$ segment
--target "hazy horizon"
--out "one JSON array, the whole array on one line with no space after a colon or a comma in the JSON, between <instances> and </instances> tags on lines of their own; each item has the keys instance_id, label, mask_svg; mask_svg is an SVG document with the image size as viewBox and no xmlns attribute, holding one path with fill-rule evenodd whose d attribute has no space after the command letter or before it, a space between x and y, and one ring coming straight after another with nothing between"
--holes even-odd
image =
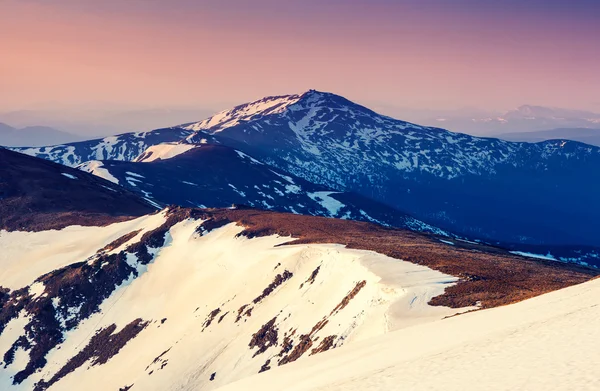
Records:
<instances>
[{"instance_id":1,"label":"hazy horizon","mask_svg":"<svg viewBox=\"0 0 600 391\"><path fill-rule=\"evenodd\" d=\"M0 48L11 55L2 60L0 78L0 112L48 109L55 111L118 110L181 108L216 111L269 95L300 93L312 88L339 94L370 107L442 111L470 107L490 111L504 111L526 104L600 112L600 79L596 68L600 58L598 37L600 28L594 17L600 12L599 2L580 0L568 2L532 0L493 2L469 0L446 1L337 0L323 4L317 0L282 2L271 0L247 2L242 0L208 1L94 1L56 0L50 3L40 0L4 0L0 5Z\"/></svg>"}]
</instances>

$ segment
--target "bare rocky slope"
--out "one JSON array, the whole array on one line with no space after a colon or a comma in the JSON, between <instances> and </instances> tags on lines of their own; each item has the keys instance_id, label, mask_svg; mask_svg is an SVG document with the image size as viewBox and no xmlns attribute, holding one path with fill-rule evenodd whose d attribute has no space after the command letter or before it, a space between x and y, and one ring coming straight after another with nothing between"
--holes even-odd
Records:
<instances>
[{"instance_id":1,"label":"bare rocky slope","mask_svg":"<svg viewBox=\"0 0 600 391\"><path fill-rule=\"evenodd\" d=\"M0 148L0 229L13 230L32 230L37 231L62 228L69 225L97 225L106 224L150 213L157 209L149 203L133 193L100 178L69 167Z\"/></svg>"}]
</instances>

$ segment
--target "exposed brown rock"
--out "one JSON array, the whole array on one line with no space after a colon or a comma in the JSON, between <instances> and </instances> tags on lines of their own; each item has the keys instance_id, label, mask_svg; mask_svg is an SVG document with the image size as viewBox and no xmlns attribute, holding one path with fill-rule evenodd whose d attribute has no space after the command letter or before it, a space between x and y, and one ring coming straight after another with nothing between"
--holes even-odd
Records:
<instances>
[{"instance_id":1,"label":"exposed brown rock","mask_svg":"<svg viewBox=\"0 0 600 391\"><path fill-rule=\"evenodd\" d=\"M314 343L318 338L313 338L313 336L325 327L329 321L325 318L316 323L308 334L301 335L299 338L299 342L294 346L290 353L283 357L278 363L278 365L283 365L296 360L299 358L312 347ZM291 340L285 341L284 339L284 346L279 354L281 356L289 351L292 345Z\"/></svg>"},{"instance_id":2,"label":"exposed brown rock","mask_svg":"<svg viewBox=\"0 0 600 391\"><path fill-rule=\"evenodd\" d=\"M141 232L141 229L139 229L126 234L115 240L107 245L98 252L109 252L116 249L133 238L140 232Z\"/></svg>"},{"instance_id":3,"label":"exposed brown rock","mask_svg":"<svg viewBox=\"0 0 600 391\"><path fill-rule=\"evenodd\" d=\"M331 312L330 315L333 315L338 312L345 308L349 303L360 291L366 284L366 280L359 281L356 285L342 300Z\"/></svg>"},{"instance_id":4,"label":"exposed brown rock","mask_svg":"<svg viewBox=\"0 0 600 391\"><path fill-rule=\"evenodd\" d=\"M244 311L249 305L247 304L243 304L238 310L237 316L235 322L236 324L242 318Z\"/></svg>"},{"instance_id":5,"label":"exposed brown rock","mask_svg":"<svg viewBox=\"0 0 600 391\"><path fill-rule=\"evenodd\" d=\"M257 304L274 291L278 287L291 278L294 274L286 270L281 274L277 274L274 279L273 282L268 285L259 296L254 299L252 303Z\"/></svg>"},{"instance_id":6,"label":"exposed brown rock","mask_svg":"<svg viewBox=\"0 0 600 391\"><path fill-rule=\"evenodd\" d=\"M24 369L17 373L13 379L13 384L19 384L37 370L45 366L47 353L63 341L63 332L73 329L83 320L99 310L101 303L112 294L116 287L132 276L137 276L137 270L127 263L127 253L135 253L140 263L149 263L152 259L148 251L148 247L161 247L164 243L166 233L171 226L189 217L196 212L179 208L172 208L166 222L156 229L144 234L140 242L129 246L125 251L110 255L103 253L97 254L94 260L76 263L40 276L36 281L44 283L45 287L44 295L33 300L28 287L12 292L7 296L6 290L0 297L4 302L0 310L0 333L10 320L16 318L21 310L25 310L32 318L25 328L26 334L32 346L29 350L29 361ZM57 318L65 319L64 327L58 322ZM78 312L72 314L72 308L77 308ZM54 304L53 299L58 299L58 305Z\"/></svg>"},{"instance_id":7,"label":"exposed brown rock","mask_svg":"<svg viewBox=\"0 0 600 391\"><path fill-rule=\"evenodd\" d=\"M253 334L252 338L249 344L250 348L258 347L258 350L254 353L253 357L254 357L265 352L269 347L276 346L278 342L278 330L275 324L277 318L275 317L262 326L257 332Z\"/></svg>"},{"instance_id":8,"label":"exposed brown rock","mask_svg":"<svg viewBox=\"0 0 600 391\"><path fill-rule=\"evenodd\" d=\"M207 318L203 324L203 328L202 331L208 327L209 327L212 322L217 315L221 312L220 308L218 308L210 312Z\"/></svg>"},{"instance_id":9,"label":"exposed brown rock","mask_svg":"<svg viewBox=\"0 0 600 391\"><path fill-rule=\"evenodd\" d=\"M38 231L63 228L70 225L102 226L151 213L157 210L139 196L119 186L88 173L45 160L0 148L0 229L28 231ZM77 178L72 179L62 174L66 174Z\"/></svg>"},{"instance_id":10,"label":"exposed brown rock","mask_svg":"<svg viewBox=\"0 0 600 391\"><path fill-rule=\"evenodd\" d=\"M197 231L199 233L204 234L208 233L213 230L216 229L220 228L232 222L225 219L216 219L212 218L208 220L203 222L202 224L198 226Z\"/></svg>"},{"instance_id":11,"label":"exposed brown rock","mask_svg":"<svg viewBox=\"0 0 600 391\"><path fill-rule=\"evenodd\" d=\"M320 270L321 265L319 265L311 274L307 280L305 282L300 285L299 289L302 289L305 284L310 284L312 285L314 283L315 279L318 274Z\"/></svg>"},{"instance_id":12,"label":"exposed brown rock","mask_svg":"<svg viewBox=\"0 0 600 391\"><path fill-rule=\"evenodd\" d=\"M299 358L307 351L311 348L313 344L313 340L312 340L310 335L306 334L300 336L299 341L294 347L290 353L282 358L278 363L279 366L295 361Z\"/></svg>"},{"instance_id":13,"label":"exposed brown rock","mask_svg":"<svg viewBox=\"0 0 600 391\"><path fill-rule=\"evenodd\" d=\"M228 310L227 312L226 312L219 317L218 322L218 323L222 323L221 322L229 312Z\"/></svg>"},{"instance_id":14,"label":"exposed brown rock","mask_svg":"<svg viewBox=\"0 0 600 391\"><path fill-rule=\"evenodd\" d=\"M331 335L326 337L325 337L317 348L312 349L310 355L312 355L323 352L335 347L334 344L337 337L336 335Z\"/></svg>"},{"instance_id":15,"label":"exposed brown rock","mask_svg":"<svg viewBox=\"0 0 600 391\"><path fill-rule=\"evenodd\" d=\"M163 361L162 357L168 353L172 348L171 346L170 348L166 350L163 352L152 361L145 369L146 370L148 370L152 365L157 363Z\"/></svg>"},{"instance_id":16,"label":"exposed brown rock","mask_svg":"<svg viewBox=\"0 0 600 391\"><path fill-rule=\"evenodd\" d=\"M272 360L268 359L267 360L261 367L258 373L261 373L271 369L271 367L269 365L271 361Z\"/></svg>"},{"instance_id":17,"label":"exposed brown rock","mask_svg":"<svg viewBox=\"0 0 600 391\"><path fill-rule=\"evenodd\" d=\"M148 324L141 319L136 319L123 328L120 332L114 333L116 329L115 323L104 329L99 330L90 340L89 344L66 363L50 380L46 381L42 380L35 386L34 391L40 391L45 390L65 376L81 366L89 360L92 366L104 364L112 357L118 353L129 341L137 336Z\"/></svg>"}]
</instances>

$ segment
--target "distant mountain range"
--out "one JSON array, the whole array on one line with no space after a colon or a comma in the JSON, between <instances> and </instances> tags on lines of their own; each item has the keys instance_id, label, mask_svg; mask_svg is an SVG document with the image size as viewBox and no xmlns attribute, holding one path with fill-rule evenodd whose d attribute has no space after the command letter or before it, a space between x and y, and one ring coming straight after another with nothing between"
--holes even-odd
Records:
<instances>
[{"instance_id":1,"label":"distant mountain range","mask_svg":"<svg viewBox=\"0 0 600 391\"><path fill-rule=\"evenodd\" d=\"M0 123L0 146L16 147L27 146L36 146L53 145L77 141L82 139L81 137L46 126L28 126L20 129L14 128L4 123Z\"/></svg>"},{"instance_id":2,"label":"distant mountain range","mask_svg":"<svg viewBox=\"0 0 600 391\"><path fill-rule=\"evenodd\" d=\"M516 133L542 131L561 128L566 129L574 129L578 128L591 129L600 128L600 114L592 112L530 105L524 105L515 109L504 112L486 111L471 109L467 109L451 111L437 111L386 109L390 112L404 113L414 121L433 126L439 126L454 131L483 136L500 135L507 133Z\"/></svg>"},{"instance_id":3,"label":"distant mountain range","mask_svg":"<svg viewBox=\"0 0 600 391\"><path fill-rule=\"evenodd\" d=\"M98 104L98 105L76 108L36 110L22 110L0 113L0 121L17 128L41 125L63 130L81 137L80 139L86 139L129 132L166 127L174 124L192 121L211 115L215 110L182 108L134 109L110 108L97 108L106 105ZM45 145L53 144L48 141ZM76 138L68 141L76 141ZM19 144L24 146L29 144Z\"/></svg>"},{"instance_id":4,"label":"distant mountain range","mask_svg":"<svg viewBox=\"0 0 600 391\"><path fill-rule=\"evenodd\" d=\"M134 161L151 146L167 142L198 145L217 144L235 149L290 176L323 186L330 191L355 193L412 216L431 225L466 236L504 244L598 246L600 241L595 233L600 231L600 208L595 200L600 196L600 148L571 141L560 140L534 144L516 143L490 138L480 138L398 120L378 114L337 95L315 91L296 95L269 97L224 111L202 121L150 132L127 134L49 148L16 148L21 152L73 166L92 160ZM113 170L124 184L129 183L117 163L103 162L108 171ZM182 165L180 175L170 175L176 181L187 176L191 169ZM523 116L532 114L531 110L522 109ZM199 200L188 199L192 203L204 204ZM185 188L177 185L178 192Z\"/></svg>"},{"instance_id":5,"label":"distant mountain range","mask_svg":"<svg viewBox=\"0 0 600 391\"><path fill-rule=\"evenodd\" d=\"M509 141L528 142L539 142L558 139L563 140L571 140L600 147L600 129L582 128L560 128L558 129L544 130L540 131L528 132L507 133L496 135L496 137Z\"/></svg>"}]
</instances>

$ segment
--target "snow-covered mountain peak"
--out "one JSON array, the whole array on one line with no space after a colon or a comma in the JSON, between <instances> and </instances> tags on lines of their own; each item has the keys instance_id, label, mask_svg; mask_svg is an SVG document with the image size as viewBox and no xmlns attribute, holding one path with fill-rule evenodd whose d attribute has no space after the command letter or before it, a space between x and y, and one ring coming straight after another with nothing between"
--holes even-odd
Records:
<instances>
[{"instance_id":1,"label":"snow-covered mountain peak","mask_svg":"<svg viewBox=\"0 0 600 391\"><path fill-rule=\"evenodd\" d=\"M219 132L227 128L272 114L277 114L282 112L289 106L299 101L302 95L286 95L284 96L272 96L263 98L259 100L237 106L230 110L226 110L218 113L213 116L199 122L188 124L182 126L185 130L198 131L205 130L212 134Z\"/></svg>"}]
</instances>

